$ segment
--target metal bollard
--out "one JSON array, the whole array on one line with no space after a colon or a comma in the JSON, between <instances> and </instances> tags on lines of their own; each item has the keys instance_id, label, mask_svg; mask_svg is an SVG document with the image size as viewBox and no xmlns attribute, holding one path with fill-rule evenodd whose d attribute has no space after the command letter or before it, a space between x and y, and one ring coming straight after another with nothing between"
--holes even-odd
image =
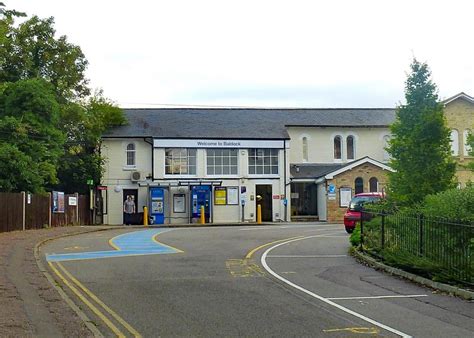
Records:
<instances>
[{"instance_id":1,"label":"metal bollard","mask_svg":"<svg viewBox=\"0 0 474 338\"><path fill-rule=\"evenodd\" d=\"M202 206L200 208L200 222L201 224L205 224L205 208L206 207Z\"/></svg>"},{"instance_id":2,"label":"metal bollard","mask_svg":"<svg viewBox=\"0 0 474 338\"><path fill-rule=\"evenodd\" d=\"M143 207L143 220L144 226L148 226L148 209L145 205L145 207Z\"/></svg>"},{"instance_id":3,"label":"metal bollard","mask_svg":"<svg viewBox=\"0 0 474 338\"><path fill-rule=\"evenodd\" d=\"M260 224L262 223L262 213L261 206L259 203L257 206L257 223Z\"/></svg>"}]
</instances>

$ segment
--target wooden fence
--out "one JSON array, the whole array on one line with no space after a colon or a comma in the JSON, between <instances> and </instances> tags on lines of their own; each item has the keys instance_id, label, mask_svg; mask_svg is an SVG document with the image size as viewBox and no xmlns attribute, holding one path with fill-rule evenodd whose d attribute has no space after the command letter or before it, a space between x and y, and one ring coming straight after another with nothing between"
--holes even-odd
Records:
<instances>
[{"instance_id":1,"label":"wooden fence","mask_svg":"<svg viewBox=\"0 0 474 338\"><path fill-rule=\"evenodd\" d=\"M47 227L52 227L68 225L88 225L92 224L92 213L90 209L90 197L86 195L81 195L73 194L64 196L64 212L59 213L52 211L52 198L50 193L44 195L21 193L4 193L0 192L0 232L4 232L18 230L39 229ZM76 197L76 205L69 205L69 197Z\"/></svg>"}]
</instances>

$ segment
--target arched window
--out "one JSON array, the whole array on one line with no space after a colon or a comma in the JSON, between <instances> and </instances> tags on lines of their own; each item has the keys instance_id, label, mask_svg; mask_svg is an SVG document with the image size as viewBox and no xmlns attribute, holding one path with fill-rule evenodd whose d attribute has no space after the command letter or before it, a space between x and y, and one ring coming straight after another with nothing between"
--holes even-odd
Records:
<instances>
[{"instance_id":1,"label":"arched window","mask_svg":"<svg viewBox=\"0 0 474 338\"><path fill-rule=\"evenodd\" d=\"M342 159L342 140L341 136L338 136L334 137L334 159Z\"/></svg>"},{"instance_id":2,"label":"arched window","mask_svg":"<svg viewBox=\"0 0 474 338\"><path fill-rule=\"evenodd\" d=\"M355 159L355 155L354 140L354 136L348 136L346 140L347 158L348 160L352 160Z\"/></svg>"},{"instance_id":3,"label":"arched window","mask_svg":"<svg viewBox=\"0 0 474 338\"><path fill-rule=\"evenodd\" d=\"M355 179L355 194L363 193L364 191L363 187L364 181L363 183L363 178L359 177Z\"/></svg>"},{"instance_id":4,"label":"arched window","mask_svg":"<svg viewBox=\"0 0 474 338\"><path fill-rule=\"evenodd\" d=\"M453 129L454 130L451 130L450 138L451 146L451 151L453 156L458 156L459 154L459 135L457 130Z\"/></svg>"},{"instance_id":5,"label":"arched window","mask_svg":"<svg viewBox=\"0 0 474 338\"><path fill-rule=\"evenodd\" d=\"M389 161L390 159L390 155L388 151L387 150L389 146L390 137L389 135L385 135L383 138L384 149L383 152L383 160L385 161Z\"/></svg>"},{"instance_id":6,"label":"arched window","mask_svg":"<svg viewBox=\"0 0 474 338\"><path fill-rule=\"evenodd\" d=\"M369 191L372 192L378 192L378 179L375 177L371 177L369 181Z\"/></svg>"},{"instance_id":7,"label":"arched window","mask_svg":"<svg viewBox=\"0 0 474 338\"><path fill-rule=\"evenodd\" d=\"M129 166L135 166L136 164L136 151L135 144L131 143L130 142L127 146L126 151L126 165Z\"/></svg>"},{"instance_id":8,"label":"arched window","mask_svg":"<svg viewBox=\"0 0 474 338\"><path fill-rule=\"evenodd\" d=\"M470 156L470 153L472 150L469 144L468 143L468 136L471 131L469 129L465 129L463 134L464 146L464 155L466 156Z\"/></svg>"},{"instance_id":9,"label":"arched window","mask_svg":"<svg viewBox=\"0 0 474 338\"><path fill-rule=\"evenodd\" d=\"M307 137L303 137L302 140L302 144L303 160L304 162L308 162L308 141Z\"/></svg>"}]
</instances>

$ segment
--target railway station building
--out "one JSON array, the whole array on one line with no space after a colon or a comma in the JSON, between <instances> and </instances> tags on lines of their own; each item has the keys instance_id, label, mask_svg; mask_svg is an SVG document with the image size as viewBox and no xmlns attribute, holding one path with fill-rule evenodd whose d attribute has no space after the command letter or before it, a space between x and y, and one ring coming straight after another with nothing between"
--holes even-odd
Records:
<instances>
[{"instance_id":1,"label":"railway station building","mask_svg":"<svg viewBox=\"0 0 474 338\"><path fill-rule=\"evenodd\" d=\"M389 156L385 149L390 137L389 125L395 121L395 108L315 109L240 109L176 108L172 109L124 109L128 124L108 130L102 137L101 155L105 157L104 173L99 192L102 202L103 223L108 224L123 224L123 203L127 196L132 196L139 212L146 205L157 224L196 223L204 206L206 222L223 223L256 222L257 204L261 205L263 222L298 221L341 221L351 197L360 192L384 191L387 181ZM474 180L472 173L465 169L465 164L473 160L466 145L468 132L474 125L474 98L461 93L444 101L446 118L451 132L452 151L458 163L457 178L460 186Z\"/></svg>"}]
</instances>

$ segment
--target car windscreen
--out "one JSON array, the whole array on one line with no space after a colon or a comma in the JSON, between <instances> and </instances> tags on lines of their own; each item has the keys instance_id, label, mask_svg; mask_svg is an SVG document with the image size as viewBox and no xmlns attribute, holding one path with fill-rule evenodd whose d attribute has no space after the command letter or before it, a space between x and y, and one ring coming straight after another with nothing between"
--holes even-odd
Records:
<instances>
[{"instance_id":1,"label":"car windscreen","mask_svg":"<svg viewBox=\"0 0 474 338\"><path fill-rule=\"evenodd\" d=\"M381 198L378 196L357 196L352 199L350 203L349 208L351 211L360 211L363 205L367 203L373 203L378 202Z\"/></svg>"}]
</instances>

